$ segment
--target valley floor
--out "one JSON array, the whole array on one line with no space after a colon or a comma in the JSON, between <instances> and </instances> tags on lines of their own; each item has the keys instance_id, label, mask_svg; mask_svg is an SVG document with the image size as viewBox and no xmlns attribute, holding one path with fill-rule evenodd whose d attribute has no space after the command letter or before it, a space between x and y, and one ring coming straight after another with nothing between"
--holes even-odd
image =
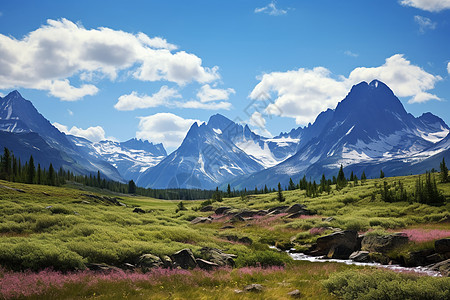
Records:
<instances>
[{"instance_id":1,"label":"valley floor","mask_svg":"<svg viewBox=\"0 0 450 300\"><path fill-rule=\"evenodd\" d=\"M274 193L224 199L220 202L206 203L199 201L169 201L111 193L95 189L83 190L78 187L54 187L22 184L0 181L0 298L57 299L97 298L102 299L195 299L289 299L295 296L287 293L294 292L304 299L384 299L448 299L450 295L450 279L446 277L437 278L410 274L400 274L368 267L349 266L336 263L316 263L293 261L287 254L267 247L272 245L282 249L307 250L322 236L341 230L354 230L365 234L381 236L403 231L408 237L408 243L385 254L386 259L399 260L417 251L433 251L435 240L450 238L450 183L437 185L447 198L446 205L438 206L404 202L389 203L382 201L379 191L385 180L393 187L400 180L408 191L413 190L417 176L377 179L339 190L333 188L330 194L324 193L315 198L306 197L304 190L284 191L285 201L280 203ZM212 270L165 268L161 265L151 265L146 269L139 265L142 254L152 254L158 261L183 249L191 249L196 259L206 259L204 248L221 249L225 253L233 255L235 267L223 266ZM287 213L267 214L268 210L281 206L291 207L295 204L304 205L310 213L293 217ZM237 214L251 211L265 211L260 215L238 218ZM219 207L229 207L220 214ZM248 286L255 283L262 286Z\"/></svg>"}]
</instances>

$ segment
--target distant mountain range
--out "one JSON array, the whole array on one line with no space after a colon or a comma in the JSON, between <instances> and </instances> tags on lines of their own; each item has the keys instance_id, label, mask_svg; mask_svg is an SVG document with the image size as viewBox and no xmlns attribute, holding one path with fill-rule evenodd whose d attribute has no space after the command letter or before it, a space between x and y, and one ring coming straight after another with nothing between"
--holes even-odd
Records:
<instances>
[{"instance_id":1,"label":"distant mountain range","mask_svg":"<svg viewBox=\"0 0 450 300\"><path fill-rule=\"evenodd\" d=\"M382 169L387 176L421 173L432 168L437 168L442 158L450 155L450 130L443 120L428 112L417 118L407 112L399 100L384 83L374 80L369 84L365 82L355 85L334 110L330 109L319 114L314 123L304 128L300 127L272 138L263 137L251 131L249 127L234 122L219 114L211 116L208 122L200 125L193 123L180 147L168 155L162 145L134 139L125 142L105 141L94 143L80 137L70 136L60 132L34 108L30 101L23 99L17 90L0 99L0 147L6 146L22 159L28 159L30 155L43 165L53 164L56 168L62 167L80 174L96 173L98 169L105 177L122 182L133 179L139 186L153 188L183 188L212 189L218 186L223 188L228 184L237 189L268 186L273 188L280 182L286 184L291 177L295 182L305 175L310 179L318 179L324 174L329 178L337 173L341 164L346 172L354 171L359 177L363 170L368 177L377 177Z\"/></svg>"}]
</instances>

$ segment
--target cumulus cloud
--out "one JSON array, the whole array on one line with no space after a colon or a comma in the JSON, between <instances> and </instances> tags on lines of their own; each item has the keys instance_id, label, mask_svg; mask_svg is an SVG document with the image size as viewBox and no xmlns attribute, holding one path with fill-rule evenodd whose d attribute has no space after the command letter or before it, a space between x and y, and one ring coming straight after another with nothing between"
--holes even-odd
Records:
<instances>
[{"instance_id":1,"label":"cumulus cloud","mask_svg":"<svg viewBox=\"0 0 450 300\"><path fill-rule=\"evenodd\" d=\"M162 86L159 91L151 96L145 95L140 95L134 91L130 94L120 96L117 102L114 107L118 110L125 111L129 111L142 108L146 108L162 106L169 104L169 100L175 98L181 98L181 96L176 89L166 86Z\"/></svg>"},{"instance_id":2,"label":"cumulus cloud","mask_svg":"<svg viewBox=\"0 0 450 300\"><path fill-rule=\"evenodd\" d=\"M254 12L257 13L265 13L274 16L278 16L287 14L287 10L278 8L276 6L276 2L274 1L273 1L267 5L268 6L257 8L255 8Z\"/></svg>"},{"instance_id":3,"label":"cumulus cloud","mask_svg":"<svg viewBox=\"0 0 450 300\"><path fill-rule=\"evenodd\" d=\"M448 62L447 67L447 71L449 75L450 73L450 62Z\"/></svg>"},{"instance_id":4,"label":"cumulus cloud","mask_svg":"<svg viewBox=\"0 0 450 300\"><path fill-rule=\"evenodd\" d=\"M436 22L432 22L432 20L426 17L425 17L417 15L414 18L415 22L419 25L419 31L422 35L423 34L427 31L425 30L433 30L436 28L437 24Z\"/></svg>"},{"instance_id":5,"label":"cumulus cloud","mask_svg":"<svg viewBox=\"0 0 450 300\"><path fill-rule=\"evenodd\" d=\"M430 100L441 100L436 96L425 91L433 89L438 81L442 80L442 76L430 74L418 66L412 64L400 54L396 54L391 57L386 59L385 64L379 67L367 68L363 67L357 68L351 72L347 82L352 85L362 81L366 81L368 82L374 79L378 79L387 84L394 92L398 97L409 97L409 103L424 102Z\"/></svg>"},{"instance_id":6,"label":"cumulus cloud","mask_svg":"<svg viewBox=\"0 0 450 300\"><path fill-rule=\"evenodd\" d=\"M75 126L73 126L69 131L68 127L59 123L56 122L52 124L54 126L60 131L64 133L80 137L87 139L92 142L97 142L108 139L111 140L116 140L112 137L110 137L106 138L104 129L101 126L89 127L86 129L79 128Z\"/></svg>"},{"instance_id":7,"label":"cumulus cloud","mask_svg":"<svg viewBox=\"0 0 450 300\"><path fill-rule=\"evenodd\" d=\"M87 29L66 19L48 20L47 24L31 32L20 40L0 34L0 89L8 89L18 87L46 90L52 95L68 101L76 100L88 95L93 95L98 92L98 88L91 84L83 84L79 87L73 87L68 80L73 77L82 81L89 81L93 78L108 78L115 81L120 71L142 81L168 81L183 85L194 81L202 83L207 83L219 79L218 67L204 67L200 58L184 51L172 52L178 48L159 37L152 38L142 33L134 34L118 30L101 27L97 29Z\"/></svg>"},{"instance_id":8,"label":"cumulus cloud","mask_svg":"<svg viewBox=\"0 0 450 300\"><path fill-rule=\"evenodd\" d=\"M232 107L231 103L227 101L229 97L229 94L234 93L234 89L214 89L207 85L207 87L203 86L200 90L197 95L200 101L192 100L186 102L173 100L176 99L183 98L176 89L164 86L156 93L151 96L145 95L146 94L140 95L134 91L130 94L120 96L114 107L118 110L124 111L128 111L137 109L163 106L171 108L187 108L213 110L227 110Z\"/></svg>"},{"instance_id":9,"label":"cumulus cloud","mask_svg":"<svg viewBox=\"0 0 450 300\"><path fill-rule=\"evenodd\" d=\"M295 118L297 124L304 125L313 121L320 112L330 108L334 108L345 96L353 85L363 81L369 82L375 79L385 82L394 92L398 97L408 97L410 103L434 100L441 100L436 96L426 91L432 90L438 81L442 80L441 76L431 74L419 67L412 64L399 53L388 58L382 66L369 68L363 67L354 69L347 78L343 75L335 76L327 69L323 67L318 67L311 69L302 68L285 72L274 72L263 75L260 81L250 93L249 98L262 101L266 103L265 113L287 117ZM274 100L270 101L271 95L275 96Z\"/></svg>"},{"instance_id":10,"label":"cumulus cloud","mask_svg":"<svg viewBox=\"0 0 450 300\"><path fill-rule=\"evenodd\" d=\"M192 124L196 122L199 124L203 122L193 119L186 119L171 113L157 113L157 114L140 118L139 129L136 133L136 138L143 139L158 143L163 143L165 148L173 149L178 147L181 143Z\"/></svg>"},{"instance_id":11,"label":"cumulus cloud","mask_svg":"<svg viewBox=\"0 0 450 300\"><path fill-rule=\"evenodd\" d=\"M409 6L428 11L433 12L438 12L443 10L450 9L450 0L400 0L400 3L405 6Z\"/></svg>"},{"instance_id":12,"label":"cumulus cloud","mask_svg":"<svg viewBox=\"0 0 450 300\"><path fill-rule=\"evenodd\" d=\"M198 99L202 102L208 102L222 100L228 100L231 94L235 94L235 90L231 88L225 89L221 89L213 88L208 84L204 84L198 92L197 95Z\"/></svg>"}]
</instances>

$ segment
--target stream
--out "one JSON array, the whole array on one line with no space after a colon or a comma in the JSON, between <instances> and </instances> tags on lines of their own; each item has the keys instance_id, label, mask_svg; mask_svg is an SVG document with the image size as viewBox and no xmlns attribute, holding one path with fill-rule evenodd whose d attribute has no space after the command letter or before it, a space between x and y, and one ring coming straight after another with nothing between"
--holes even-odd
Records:
<instances>
[{"instance_id":1,"label":"stream","mask_svg":"<svg viewBox=\"0 0 450 300\"><path fill-rule=\"evenodd\" d=\"M398 272L413 272L418 274L431 276L434 277L440 277L442 276L439 272L431 270L426 267L403 267L399 265L385 265L378 263L368 263L356 262L352 260L332 259L326 259L320 256L316 257L317 256L311 256L301 253L292 253L288 251L286 252L294 259L292 260L315 262L329 262L342 263L348 265L366 266L382 268L387 269ZM281 252L281 250L273 246L269 248L276 249Z\"/></svg>"}]
</instances>

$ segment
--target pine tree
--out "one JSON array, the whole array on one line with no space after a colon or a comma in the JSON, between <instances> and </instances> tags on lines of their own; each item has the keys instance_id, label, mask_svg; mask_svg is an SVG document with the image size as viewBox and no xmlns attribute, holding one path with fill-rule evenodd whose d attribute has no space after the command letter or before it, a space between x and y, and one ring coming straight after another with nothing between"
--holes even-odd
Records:
<instances>
[{"instance_id":1,"label":"pine tree","mask_svg":"<svg viewBox=\"0 0 450 300\"><path fill-rule=\"evenodd\" d=\"M382 171L384 170L380 170L380 178L384 178L385 176L384 172Z\"/></svg>"},{"instance_id":2,"label":"pine tree","mask_svg":"<svg viewBox=\"0 0 450 300\"><path fill-rule=\"evenodd\" d=\"M289 180L289 183L288 190L295 190L296 188L296 187L291 177Z\"/></svg>"},{"instance_id":3,"label":"pine tree","mask_svg":"<svg viewBox=\"0 0 450 300\"><path fill-rule=\"evenodd\" d=\"M365 172L363 171L362 175L361 176L361 182L364 183L365 183L367 179L366 176Z\"/></svg>"},{"instance_id":4,"label":"pine tree","mask_svg":"<svg viewBox=\"0 0 450 300\"><path fill-rule=\"evenodd\" d=\"M230 184L228 184L227 189L227 196L229 197L233 196L231 194L231 188Z\"/></svg>"},{"instance_id":5,"label":"pine tree","mask_svg":"<svg viewBox=\"0 0 450 300\"><path fill-rule=\"evenodd\" d=\"M38 162L37 175L37 184L42 184L42 173L40 164Z\"/></svg>"},{"instance_id":6,"label":"pine tree","mask_svg":"<svg viewBox=\"0 0 450 300\"><path fill-rule=\"evenodd\" d=\"M354 175L353 171L351 171L350 180L350 181L354 181Z\"/></svg>"},{"instance_id":7,"label":"pine tree","mask_svg":"<svg viewBox=\"0 0 450 300\"><path fill-rule=\"evenodd\" d=\"M448 169L445 163L445 158L443 158L442 162L440 164L440 179L441 183L445 183L449 181L448 173Z\"/></svg>"},{"instance_id":8,"label":"pine tree","mask_svg":"<svg viewBox=\"0 0 450 300\"><path fill-rule=\"evenodd\" d=\"M11 162L11 157L10 152L8 148L4 147L4 153L2 157L1 156L0 174L0 178L7 179L8 181L11 175L12 175Z\"/></svg>"},{"instance_id":9,"label":"pine tree","mask_svg":"<svg viewBox=\"0 0 450 300\"><path fill-rule=\"evenodd\" d=\"M346 180L344 172L343 170L343 166L341 165L336 181L336 189L338 189L338 190L346 186L347 184L347 178Z\"/></svg>"},{"instance_id":10,"label":"pine tree","mask_svg":"<svg viewBox=\"0 0 450 300\"><path fill-rule=\"evenodd\" d=\"M28 163L27 178L27 183L31 184L35 181L34 180L36 174L34 162L33 156L31 155Z\"/></svg>"},{"instance_id":11,"label":"pine tree","mask_svg":"<svg viewBox=\"0 0 450 300\"><path fill-rule=\"evenodd\" d=\"M267 187L267 185L265 185L264 188L264 194L267 194L269 191Z\"/></svg>"},{"instance_id":12,"label":"pine tree","mask_svg":"<svg viewBox=\"0 0 450 300\"><path fill-rule=\"evenodd\" d=\"M285 200L285 198L282 192L281 183L278 183L278 191L277 200L280 202L284 202Z\"/></svg>"},{"instance_id":13,"label":"pine tree","mask_svg":"<svg viewBox=\"0 0 450 300\"><path fill-rule=\"evenodd\" d=\"M56 185L55 178L55 174L54 169L52 164L50 164L48 172L48 178L47 180L49 185L53 186Z\"/></svg>"},{"instance_id":14,"label":"pine tree","mask_svg":"<svg viewBox=\"0 0 450 300\"><path fill-rule=\"evenodd\" d=\"M128 194L135 194L136 192L136 185L134 181L132 180L131 179L128 183Z\"/></svg>"}]
</instances>

